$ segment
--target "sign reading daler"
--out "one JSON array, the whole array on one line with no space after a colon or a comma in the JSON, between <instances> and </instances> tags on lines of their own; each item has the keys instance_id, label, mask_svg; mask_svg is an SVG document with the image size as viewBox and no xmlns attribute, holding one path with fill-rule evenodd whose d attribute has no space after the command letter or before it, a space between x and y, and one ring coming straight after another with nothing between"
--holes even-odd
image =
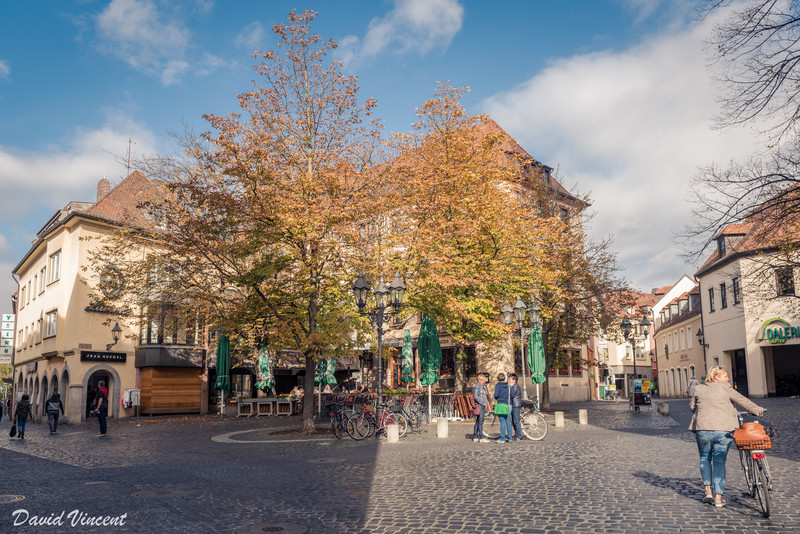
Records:
<instances>
[{"instance_id":1,"label":"sign reading daler","mask_svg":"<svg viewBox=\"0 0 800 534\"><path fill-rule=\"evenodd\" d=\"M81 361L94 362L109 362L126 363L126 353L122 352L89 351L81 351Z\"/></svg>"}]
</instances>

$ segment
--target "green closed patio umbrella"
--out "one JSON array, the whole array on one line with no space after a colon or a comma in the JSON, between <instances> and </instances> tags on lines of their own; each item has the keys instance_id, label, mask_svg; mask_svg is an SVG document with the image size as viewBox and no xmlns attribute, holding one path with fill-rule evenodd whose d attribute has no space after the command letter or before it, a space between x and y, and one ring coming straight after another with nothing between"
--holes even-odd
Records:
<instances>
[{"instance_id":1,"label":"green closed patio umbrella","mask_svg":"<svg viewBox=\"0 0 800 534\"><path fill-rule=\"evenodd\" d=\"M539 384L543 383L546 379L546 364L544 347L541 329L537 324L531 332L529 336L528 355L528 364L531 374L531 382L537 386L537 403L539 400Z\"/></svg>"},{"instance_id":2,"label":"green closed patio umbrella","mask_svg":"<svg viewBox=\"0 0 800 534\"><path fill-rule=\"evenodd\" d=\"M258 380L255 384L255 387L263 391L267 391L273 387L275 383L273 370L274 362L271 351L267 350L264 344L260 342L259 347Z\"/></svg>"},{"instance_id":3,"label":"green closed patio umbrella","mask_svg":"<svg viewBox=\"0 0 800 534\"><path fill-rule=\"evenodd\" d=\"M223 334L218 339L216 368L217 376L215 383L214 388L220 390L220 418L224 418L224 392L230 388L230 345L228 336Z\"/></svg>"},{"instance_id":4,"label":"green closed patio umbrella","mask_svg":"<svg viewBox=\"0 0 800 534\"><path fill-rule=\"evenodd\" d=\"M431 386L439 381L439 371L442 359L442 354L438 332L434 320L431 316L425 315L424 314L418 340L418 353L420 358L421 368L420 382L424 385L428 385L429 415L429 422L432 414Z\"/></svg>"},{"instance_id":5,"label":"green closed patio umbrella","mask_svg":"<svg viewBox=\"0 0 800 534\"><path fill-rule=\"evenodd\" d=\"M412 382L414 378L413 375L413 352L412 341L410 332L407 328L404 332L404 343L402 351L402 382L407 383Z\"/></svg>"}]
</instances>

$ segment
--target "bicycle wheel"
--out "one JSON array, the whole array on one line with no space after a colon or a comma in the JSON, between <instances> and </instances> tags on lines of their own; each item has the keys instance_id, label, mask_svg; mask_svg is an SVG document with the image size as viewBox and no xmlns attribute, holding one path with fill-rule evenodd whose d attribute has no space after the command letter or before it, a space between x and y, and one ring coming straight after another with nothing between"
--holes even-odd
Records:
<instances>
[{"instance_id":1,"label":"bicycle wheel","mask_svg":"<svg viewBox=\"0 0 800 534\"><path fill-rule=\"evenodd\" d=\"M416 432L420 433L425 431L428 424L428 414L426 410L420 407L416 407L413 411L417 426L416 428Z\"/></svg>"},{"instance_id":2,"label":"bicycle wheel","mask_svg":"<svg viewBox=\"0 0 800 534\"><path fill-rule=\"evenodd\" d=\"M754 473L757 477L756 480L755 489L756 497L763 513L764 517L770 517L771 509L771 498L769 493L767 480L764 468L762 466L760 460L756 460L755 463L756 472Z\"/></svg>"},{"instance_id":3,"label":"bicycle wheel","mask_svg":"<svg viewBox=\"0 0 800 534\"><path fill-rule=\"evenodd\" d=\"M345 430L341 420L342 416L339 414L332 414L331 417L331 426L332 432L337 439L341 439L342 434Z\"/></svg>"},{"instance_id":4,"label":"bicycle wheel","mask_svg":"<svg viewBox=\"0 0 800 534\"><path fill-rule=\"evenodd\" d=\"M348 418L345 427L348 435L355 440L361 440L365 438L369 435L370 426L370 422L364 414L355 414Z\"/></svg>"},{"instance_id":5,"label":"bicycle wheel","mask_svg":"<svg viewBox=\"0 0 800 534\"><path fill-rule=\"evenodd\" d=\"M543 415L537 412L531 412L521 417L521 425L523 434L529 439L538 441L544 439L547 433L548 429L547 423Z\"/></svg>"},{"instance_id":6,"label":"bicycle wheel","mask_svg":"<svg viewBox=\"0 0 800 534\"><path fill-rule=\"evenodd\" d=\"M750 452L746 450L739 450L740 460L744 474L747 491L751 497L755 497L755 485L754 470L752 465L753 461L750 455Z\"/></svg>"},{"instance_id":7,"label":"bicycle wheel","mask_svg":"<svg viewBox=\"0 0 800 534\"><path fill-rule=\"evenodd\" d=\"M408 421L404 414L400 413L397 413L392 416L396 425L397 423L399 427L399 437L401 438L405 436L408 430L409 424L408 426Z\"/></svg>"},{"instance_id":8,"label":"bicycle wheel","mask_svg":"<svg viewBox=\"0 0 800 534\"><path fill-rule=\"evenodd\" d=\"M491 417L489 412L485 416L482 429L482 433L485 438L492 439L499 439L499 426L497 422L497 416L491 411Z\"/></svg>"}]
</instances>

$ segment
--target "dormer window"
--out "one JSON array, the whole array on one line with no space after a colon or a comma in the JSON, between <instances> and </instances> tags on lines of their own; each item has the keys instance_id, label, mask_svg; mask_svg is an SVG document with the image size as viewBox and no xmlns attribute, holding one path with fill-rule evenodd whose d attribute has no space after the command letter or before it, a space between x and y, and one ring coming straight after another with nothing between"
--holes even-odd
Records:
<instances>
[{"instance_id":1,"label":"dormer window","mask_svg":"<svg viewBox=\"0 0 800 534\"><path fill-rule=\"evenodd\" d=\"M723 257L726 253L726 249L725 240L724 236L720 236L717 240L719 257Z\"/></svg>"}]
</instances>

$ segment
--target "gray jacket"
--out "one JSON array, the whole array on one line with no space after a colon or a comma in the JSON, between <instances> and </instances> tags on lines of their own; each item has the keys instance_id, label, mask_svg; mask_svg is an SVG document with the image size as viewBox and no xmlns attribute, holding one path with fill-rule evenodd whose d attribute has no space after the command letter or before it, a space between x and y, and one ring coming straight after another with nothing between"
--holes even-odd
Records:
<instances>
[{"instance_id":1,"label":"gray jacket","mask_svg":"<svg viewBox=\"0 0 800 534\"><path fill-rule=\"evenodd\" d=\"M764 410L746 397L736 391L729 382L714 382L700 385L695 388L694 396L690 399L690 409L694 414L688 430L695 431L700 430L731 431L739 426L737 412L734 402L752 414L758 416L762 415Z\"/></svg>"},{"instance_id":2,"label":"gray jacket","mask_svg":"<svg viewBox=\"0 0 800 534\"><path fill-rule=\"evenodd\" d=\"M473 396L475 403L480 405L487 406L488 404L488 398L487 391L485 385L477 381L473 387Z\"/></svg>"}]
</instances>

